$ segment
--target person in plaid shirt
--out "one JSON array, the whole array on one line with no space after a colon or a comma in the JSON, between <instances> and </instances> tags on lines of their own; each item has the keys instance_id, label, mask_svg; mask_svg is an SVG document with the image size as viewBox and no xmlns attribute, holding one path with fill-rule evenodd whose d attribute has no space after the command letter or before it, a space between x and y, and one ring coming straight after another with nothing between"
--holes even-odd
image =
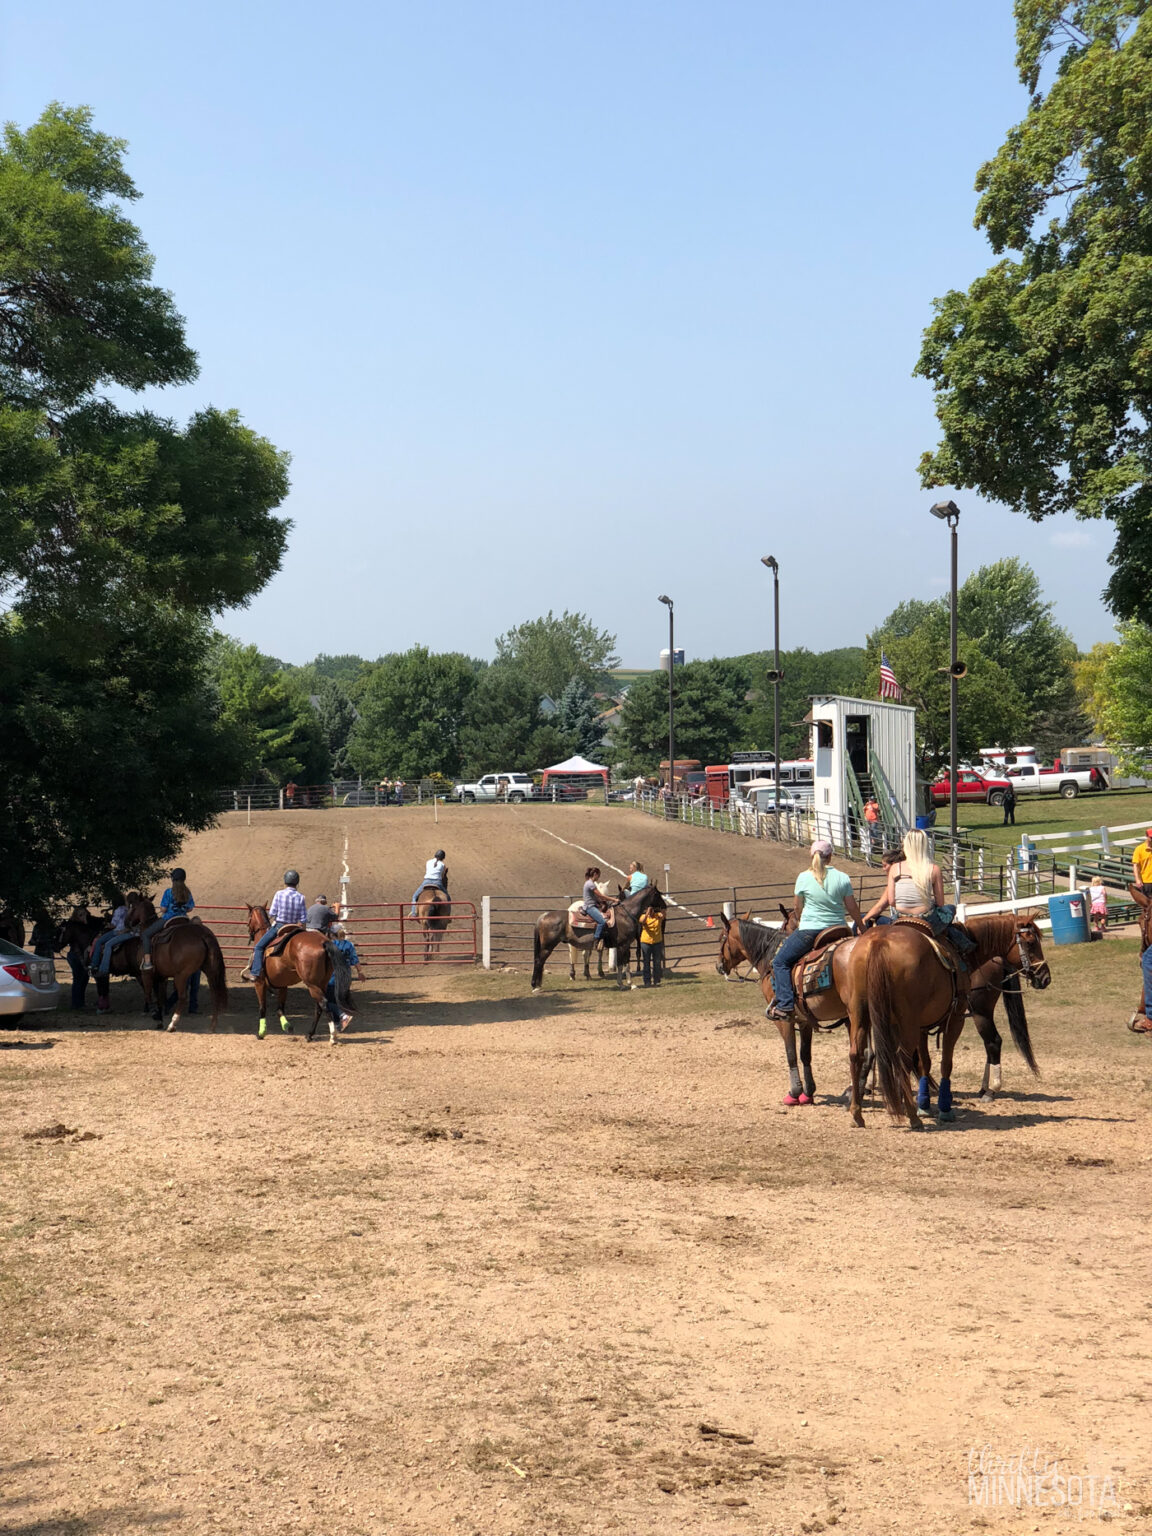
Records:
<instances>
[{"instance_id":1,"label":"person in plaid shirt","mask_svg":"<svg viewBox=\"0 0 1152 1536\"><path fill-rule=\"evenodd\" d=\"M250 966L242 975L242 979L254 981L262 972L264 951L284 925L298 923L304 926L307 916L307 904L305 898L298 890L300 876L298 872L290 869L284 874L284 887L276 893L269 904L268 911L271 926L257 941Z\"/></svg>"}]
</instances>

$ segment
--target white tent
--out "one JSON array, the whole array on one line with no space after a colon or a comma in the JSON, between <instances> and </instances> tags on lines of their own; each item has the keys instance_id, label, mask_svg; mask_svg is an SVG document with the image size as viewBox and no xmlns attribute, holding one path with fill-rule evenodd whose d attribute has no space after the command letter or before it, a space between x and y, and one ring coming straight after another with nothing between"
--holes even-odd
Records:
<instances>
[{"instance_id":1,"label":"white tent","mask_svg":"<svg viewBox=\"0 0 1152 1536\"><path fill-rule=\"evenodd\" d=\"M549 788L549 779L563 779L600 777L607 792L610 771L606 766L594 764L582 756L576 755L543 770L543 789Z\"/></svg>"}]
</instances>

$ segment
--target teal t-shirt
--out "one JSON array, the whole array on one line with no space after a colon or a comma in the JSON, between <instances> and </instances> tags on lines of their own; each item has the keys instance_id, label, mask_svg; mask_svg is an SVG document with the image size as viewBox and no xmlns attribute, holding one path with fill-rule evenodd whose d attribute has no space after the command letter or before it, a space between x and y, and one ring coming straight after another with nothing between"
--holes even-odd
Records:
<instances>
[{"instance_id":1,"label":"teal t-shirt","mask_svg":"<svg viewBox=\"0 0 1152 1536\"><path fill-rule=\"evenodd\" d=\"M799 925L801 931L817 930L846 922L845 899L854 894L851 878L841 870L830 868L825 871L824 886L820 885L811 871L806 871L797 878L794 889L796 895L804 895L804 906Z\"/></svg>"}]
</instances>

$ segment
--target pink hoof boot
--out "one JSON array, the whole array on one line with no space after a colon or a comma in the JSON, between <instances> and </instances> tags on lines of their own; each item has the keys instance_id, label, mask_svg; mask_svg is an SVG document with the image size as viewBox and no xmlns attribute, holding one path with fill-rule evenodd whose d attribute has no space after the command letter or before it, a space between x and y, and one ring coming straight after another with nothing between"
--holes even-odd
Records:
<instances>
[{"instance_id":1,"label":"pink hoof boot","mask_svg":"<svg viewBox=\"0 0 1152 1536\"><path fill-rule=\"evenodd\" d=\"M795 1106L803 1102L802 1098L793 1097L790 1092L789 1094L785 1095L782 1102L785 1106Z\"/></svg>"},{"instance_id":2,"label":"pink hoof boot","mask_svg":"<svg viewBox=\"0 0 1152 1536\"><path fill-rule=\"evenodd\" d=\"M801 1094L796 1102L801 1105L810 1105L815 1101L805 1093L801 1093Z\"/></svg>"}]
</instances>

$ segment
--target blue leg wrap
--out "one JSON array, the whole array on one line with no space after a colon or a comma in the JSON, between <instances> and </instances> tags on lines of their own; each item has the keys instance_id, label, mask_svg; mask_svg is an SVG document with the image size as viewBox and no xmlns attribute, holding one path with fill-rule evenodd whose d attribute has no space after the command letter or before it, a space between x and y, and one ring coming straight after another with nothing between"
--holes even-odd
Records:
<instances>
[{"instance_id":1,"label":"blue leg wrap","mask_svg":"<svg viewBox=\"0 0 1152 1536\"><path fill-rule=\"evenodd\" d=\"M942 1078L939 1085L938 1098L938 1105L941 1112L951 1111L953 1104L950 1078Z\"/></svg>"},{"instance_id":2,"label":"blue leg wrap","mask_svg":"<svg viewBox=\"0 0 1152 1536\"><path fill-rule=\"evenodd\" d=\"M930 1078L922 1075L919 1079L917 1099L918 1108L922 1110L928 1110L931 1104L930 1091Z\"/></svg>"}]
</instances>

